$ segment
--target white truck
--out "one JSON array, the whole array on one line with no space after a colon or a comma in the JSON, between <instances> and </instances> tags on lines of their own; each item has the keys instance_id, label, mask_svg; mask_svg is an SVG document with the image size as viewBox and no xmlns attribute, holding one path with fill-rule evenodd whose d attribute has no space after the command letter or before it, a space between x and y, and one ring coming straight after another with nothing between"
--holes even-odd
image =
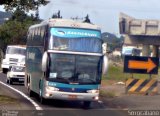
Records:
<instances>
[{"instance_id":1,"label":"white truck","mask_svg":"<svg viewBox=\"0 0 160 116\"><path fill-rule=\"evenodd\" d=\"M122 49L122 56L126 55L135 56L141 56L141 50L142 49L131 46L123 46Z\"/></svg>"},{"instance_id":2,"label":"white truck","mask_svg":"<svg viewBox=\"0 0 160 116\"><path fill-rule=\"evenodd\" d=\"M9 45L8 47L7 45L6 53L4 59L3 58L1 66L3 73L6 73L8 70L10 66L25 66L25 62L26 50L26 46L18 45Z\"/></svg>"}]
</instances>

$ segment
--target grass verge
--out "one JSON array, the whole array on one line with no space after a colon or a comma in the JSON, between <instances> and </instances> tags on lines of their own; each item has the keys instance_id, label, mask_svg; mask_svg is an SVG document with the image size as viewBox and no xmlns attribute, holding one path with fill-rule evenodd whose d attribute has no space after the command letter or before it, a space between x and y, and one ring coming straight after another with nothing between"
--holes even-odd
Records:
<instances>
[{"instance_id":1,"label":"grass verge","mask_svg":"<svg viewBox=\"0 0 160 116\"><path fill-rule=\"evenodd\" d=\"M100 97L104 97L103 98L105 97L110 98L114 98L116 95L117 94L113 91L108 91L100 90Z\"/></svg>"},{"instance_id":2,"label":"grass verge","mask_svg":"<svg viewBox=\"0 0 160 116\"><path fill-rule=\"evenodd\" d=\"M11 97L3 95L0 95L0 104L10 104L17 103L17 100Z\"/></svg>"}]
</instances>

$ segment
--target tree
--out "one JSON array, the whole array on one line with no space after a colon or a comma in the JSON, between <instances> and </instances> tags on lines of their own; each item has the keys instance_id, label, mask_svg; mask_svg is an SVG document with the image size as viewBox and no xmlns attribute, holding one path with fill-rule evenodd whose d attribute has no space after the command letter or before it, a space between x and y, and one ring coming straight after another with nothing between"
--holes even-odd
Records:
<instances>
[{"instance_id":1,"label":"tree","mask_svg":"<svg viewBox=\"0 0 160 116\"><path fill-rule=\"evenodd\" d=\"M15 20L21 22L25 21L23 20L26 19L27 16L26 13L18 8L13 12L11 19L9 20Z\"/></svg>"},{"instance_id":2,"label":"tree","mask_svg":"<svg viewBox=\"0 0 160 116\"><path fill-rule=\"evenodd\" d=\"M103 33L102 34L102 38L104 42L106 42L111 51L115 50L116 48L120 48L121 49L123 44L124 38L123 36L118 37L114 34L108 33L109 32L105 32Z\"/></svg>"},{"instance_id":3,"label":"tree","mask_svg":"<svg viewBox=\"0 0 160 116\"><path fill-rule=\"evenodd\" d=\"M39 20L39 10L37 9L35 16L35 20Z\"/></svg>"},{"instance_id":4,"label":"tree","mask_svg":"<svg viewBox=\"0 0 160 116\"><path fill-rule=\"evenodd\" d=\"M14 1L12 0L1 0L0 3L0 5L7 4L9 4Z\"/></svg>"},{"instance_id":5,"label":"tree","mask_svg":"<svg viewBox=\"0 0 160 116\"><path fill-rule=\"evenodd\" d=\"M49 1L45 0L0 0L0 5L4 5L6 7L4 7L6 11L12 11L13 14L12 18L2 25L0 27L0 53L1 51L5 52L6 46L9 44L26 44L26 39L27 31L30 25L32 25L39 22L40 21L39 16L38 7L42 5L45 5L49 3ZM29 16L25 13L29 11L30 10L37 10L35 17L34 16L32 13L31 16Z\"/></svg>"},{"instance_id":6,"label":"tree","mask_svg":"<svg viewBox=\"0 0 160 116\"><path fill-rule=\"evenodd\" d=\"M53 18L62 18L61 14L60 13L60 9L58 12L53 14L52 17Z\"/></svg>"},{"instance_id":7,"label":"tree","mask_svg":"<svg viewBox=\"0 0 160 116\"><path fill-rule=\"evenodd\" d=\"M20 8L18 9L25 11L33 10L37 10L40 5L45 5L49 3L49 1L45 0L1 0L0 3L0 5L4 5L6 10L9 11L13 11L15 7L16 8Z\"/></svg>"},{"instance_id":8,"label":"tree","mask_svg":"<svg viewBox=\"0 0 160 116\"><path fill-rule=\"evenodd\" d=\"M39 19L36 20L36 19L33 15L29 16L23 11L22 11L18 9L13 13L13 16L7 21L2 25L0 27L0 51L3 50L1 51L5 52L6 46L9 44L20 44L25 45L26 43L27 33L29 26L30 26L39 22Z\"/></svg>"},{"instance_id":9,"label":"tree","mask_svg":"<svg viewBox=\"0 0 160 116\"><path fill-rule=\"evenodd\" d=\"M89 20L89 15L87 13L87 16L86 16L84 21L82 22L91 23L90 18Z\"/></svg>"}]
</instances>

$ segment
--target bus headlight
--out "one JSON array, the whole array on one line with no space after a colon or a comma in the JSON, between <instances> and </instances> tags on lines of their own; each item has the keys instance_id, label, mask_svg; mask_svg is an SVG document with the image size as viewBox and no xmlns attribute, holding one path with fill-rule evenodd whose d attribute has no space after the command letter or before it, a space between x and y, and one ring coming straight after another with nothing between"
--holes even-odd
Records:
<instances>
[{"instance_id":1,"label":"bus headlight","mask_svg":"<svg viewBox=\"0 0 160 116\"><path fill-rule=\"evenodd\" d=\"M59 91L59 89L54 87L48 86L47 85L46 90L47 92L58 91Z\"/></svg>"},{"instance_id":2,"label":"bus headlight","mask_svg":"<svg viewBox=\"0 0 160 116\"><path fill-rule=\"evenodd\" d=\"M99 93L99 90L89 90L86 92L91 93Z\"/></svg>"}]
</instances>

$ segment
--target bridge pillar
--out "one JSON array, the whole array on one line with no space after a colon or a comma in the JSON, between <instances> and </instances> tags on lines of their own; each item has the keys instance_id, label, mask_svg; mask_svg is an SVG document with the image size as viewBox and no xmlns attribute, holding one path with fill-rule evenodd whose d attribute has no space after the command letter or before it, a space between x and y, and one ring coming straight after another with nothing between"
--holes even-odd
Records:
<instances>
[{"instance_id":1,"label":"bridge pillar","mask_svg":"<svg viewBox=\"0 0 160 116\"><path fill-rule=\"evenodd\" d=\"M159 46L157 45L153 45L153 51L152 49L153 57L159 57Z\"/></svg>"},{"instance_id":2,"label":"bridge pillar","mask_svg":"<svg viewBox=\"0 0 160 116\"><path fill-rule=\"evenodd\" d=\"M150 46L148 45L143 45L142 48L142 56L150 56Z\"/></svg>"}]
</instances>

